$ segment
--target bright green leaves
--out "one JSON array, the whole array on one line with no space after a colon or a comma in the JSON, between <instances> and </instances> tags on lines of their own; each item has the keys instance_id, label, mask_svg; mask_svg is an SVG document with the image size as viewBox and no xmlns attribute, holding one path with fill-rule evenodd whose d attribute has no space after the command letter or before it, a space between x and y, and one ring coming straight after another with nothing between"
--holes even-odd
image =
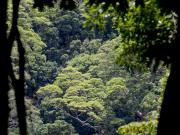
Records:
<instances>
[{"instance_id":1,"label":"bright green leaves","mask_svg":"<svg viewBox=\"0 0 180 135\"><path fill-rule=\"evenodd\" d=\"M69 88L66 92L65 97L70 98L68 97L73 96L75 95L80 97L82 96L87 98L87 102L89 100L94 100L92 99L97 98L98 95L101 96L99 93L103 92L104 88L104 85L101 79L95 78L90 78L92 79L88 80L82 82L78 84L75 85L77 86L73 86L69 87ZM101 99L100 96L99 99Z\"/></svg>"},{"instance_id":2,"label":"bright green leaves","mask_svg":"<svg viewBox=\"0 0 180 135\"><path fill-rule=\"evenodd\" d=\"M103 116L104 108L102 102L103 98L105 97L105 93L103 93L104 87L101 79L96 79L91 78L93 79L87 80L75 86L71 87L67 90L65 95L64 96L64 101L68 103L68 105L72 110L73 108L77 111L79 111L85 113L91 117L94 117L91 119L93 119L97 118L98 120Z\"/></svg>"},{"instance_id":3,"label":"bright green leaves","mask_svg":"<svg viewBox=\"0 0 180 135\"><path fill-rule=\"evenodd\" d=\"M120 127L118 130L119 135L146 135L144 134L152 135L156 135L156 133L157 121L153 120L155 121L143 122L133 122L127 125Z\"/></svg>"},{"instance_id":4,"label":"bright green leaves","mask_svg":"<svg viewBox=\"0 0 180 135\"><path fill-rule=\"evenodd\" d=\"M42 52L42 49L46 47L46 45L41 39L39 35L37 34L31 29L30 28L26 29L20 27L20 32L22 36L22 40L27 49L27 53L29 53L33 51L38 52Z\"/></svg>"},{"instance_id":5,"label":"bright green leaves","mask_svg":"<svg viewBox=\"0 0 180 135\"><path fill-rule=\"evenodd\" d=\"M79 55L74 58L69 62L68 61L68 65L72 66L78 69L78 71L85 72L89 70L90 68L91 67L97 65L99 62L99 60L96 55L82 54Z\"/></svg>"},{"instance_id":6,"label":"bright green leaves","mask_svg":"<svg viewBox=\"0 0 180 135\"><path fill-rule=\"evenodd\" d=\"M57 120L53 123L42 124L42 125L38 127L37 134L40 135L77 135L75 132L75 131L74 127L70 124L66 122L63 120Z\"/></svg>"},{"instance_id":7,"label":"bright green leaves","mask_svg":"<svg viewBox=\"0 0 180 135\"><path fill-rule=\"evenodd\" d=\"M122 95L126 96L128 93L128 91L125 85L125 82L123 78L112 78L111 80L107 82L106 87L107 85L107 92L110 93L114 92L115 91L119 91Z\"/></svg>"},{"instance_id":8,"label":"bright green leaves","mask_svg":"<svg viewBox=\"0 0 180 135\"><path fill-rule=\"evenodd\" d=\"M105 109L103 105L103 98L105 98L105 93L103 93L104 89L104 85L101 79L93 78L89 78L91 77L87 74L83 74L72 67L67 67L61 71L53 85L48 85L44 87L41 87L37 92L37 97L41 100L38 104L42 111L43 111L41 115L43 116L45 121L47 122L49 121L54 122L54 120L59 119L63 120L66 119L71 119L71 121L77 121L79 125L83 126L83 124L87 124L87 127L91 129L92 128L100 122L101 122L104 117L105 117L106 113ZM61 96L62 92L63 89L63 96Z\"/></svg>"},{"instance_id":9,"label":"bright green leaves","mask_svg":"<svg viewBox=\"0 0 180 135\"><path fill-rule=\"evenodd\" d=\"M55 84L61 88L62 88L63 91L67 90L70 86L74 86L74 85L78 84L83 81L87 78L89 78L89 76L85 74L83 74L80 72L76 70L77 69L72 67L68 67L64 69L63 69L61 73L59 74L54 83Z\"/></svg>"},{"instance_id":10,"label":"bright green leaves","mask_svg":"<svg viewBox=\"0 0 180 135\"><path fill-rule=\"evenodd\" d=\"M37 92L36 91L38 98L46 97L51 98L60 97L63 93L63 92L58 86L54 85L47 85L43 87L41 87Z\"/></svg>"}]
</instances>

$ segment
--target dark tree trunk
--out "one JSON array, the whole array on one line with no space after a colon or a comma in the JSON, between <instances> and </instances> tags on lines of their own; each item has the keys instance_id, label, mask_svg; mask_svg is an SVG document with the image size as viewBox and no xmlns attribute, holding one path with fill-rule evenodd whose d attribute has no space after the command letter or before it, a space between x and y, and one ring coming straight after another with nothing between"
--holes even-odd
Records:
<instances>
[{"instance_id":1,"label":"dark tree trunk","mask_svg":"<svg viewBox=\"0 0 180 135\"><path fill-rule=\"evenodd\" d=\"M171 69L170 75L168 79L167 84L164 95L164 99L161 107L162 107L160 115L159 123L158 128L158 135L165 135L168 133L172 134L173 135L180 134L180 128L179 124L180 120L180 110L179 106L180 100L180 89L179 91L180 83L180 67L178 63L173 63Z\"/></svg>"},{"instance_id":2,"label":"dark tree trunk","mask_svg":"<svg viewBox=\"0 0 180 135\"><path fill-rule=\"evenodd\" d=\"M8 71L9 73L8 61L9 57L8 59L7 36L6 30L7 32L6 18L7 20L7 0L0 0L0 135L7 135L8 123L9 110L8 103L8 92L9 88L8 79Z\"/></svg>"},{"instance_id":3,"label":"dark tree trunk","mask_svg":"<svg viewBox=\"0 0 180 135\"><path fill-rule=\"evenodd\" d=\"M161 110L160 115L158 129L158 135L168 135L166 134L173 135L179 135L180 133L180 123L179 125L180 119L180 21L178 18L178 25L176 38L175 43L175 48L173 52L172 65L171 64L170 74L167 83L165 91L164 96L163 102L161 106ZM176 13L179 15L180 15L180 13ZM179 10L178 12L180 12Z\"/></svg>"},{"instance_id":4,"label":"dark tree trunk","mask_svg":"<svg viewBox=\"0 0 180 135\"><path fill-rule=\"evenodd\" d=\"M13 14L12 27L11 29L13 34L12 35L12 40L10 36L9 40L12 41L17 41L19 57L19 79L16 79L12 72L11 75L11 79L13 84L14 83L13 87L14 86L16 101L16 105L18 117L20 131L20 135L25 135L27 134L26 117L25 107L25 103L24 96L25 98L24 86L25 80L24 76L25 64L25 59L24 54L25 56L25 51L22 43L20 38L20 34L17 26L18 24L18 15L20 0L13 0ZM13 43L14 42L10 43L10 50L12 50L12 47ZM12 64L10 61L10 65ZM12 69L11 67L11 70L13 73ZM9 54L10 56L10 53Z\"/></svg>"}]
</instances>

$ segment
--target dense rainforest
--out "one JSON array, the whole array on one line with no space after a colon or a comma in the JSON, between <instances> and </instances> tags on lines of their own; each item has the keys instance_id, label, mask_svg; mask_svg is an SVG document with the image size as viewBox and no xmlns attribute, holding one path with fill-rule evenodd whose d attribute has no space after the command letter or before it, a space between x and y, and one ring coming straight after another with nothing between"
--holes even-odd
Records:
<instances>
[{"instance_id":1,"label":"dense rainforest","mask_svg":"<svg viewBox=\"0 0 180 135\"><path fill-rule=\"evenodd\" d=\"M56 5L52 8L45 7L42 12L33 7L33 2L30 0L23 0L20 5L19 14L18 27L21 35L21 39L26 51L25 54L26 61L25 68L25 90L26 95L25 100L27 117L28 135L138 135L156 135L158 119L163 96L163 92L169 73L169 69L162 64L155 70L144 65L149 60L143 60L131 50L143 49L137 45L152 44L160 43L161 38L168 39L164 42L171 42L174 38L176 24L176 14L161 15L160 11L155 4L153 0L146 0L146 4L151 8L143 9L144 18L140 19L138 15L143 16L140 7L135 7L132 2L132 7L127 15L119 18L108 13L103 13L100 8L96 10L85 8L83 4L71 11L59 9ZM17 114L15 103L14 93L12 89L9 93L9 105L11 109L9 121L9 135L19 135L18 127ZM17 65L19 61L17 50L17 45L15 44L12 50L11 55L13 65L13 69L17 74L19 69ZM11 3L9 3L8 14L8 26L11 26ZM148 39L150 34L153 34L148 32L154 28L154 35L151 35L151 40ZM127 45L133 47L130 51ZM139 37L138 33L141 33L142 37ZM137 19L140 22L136 23Z\"/></svg>"}]
</instances>

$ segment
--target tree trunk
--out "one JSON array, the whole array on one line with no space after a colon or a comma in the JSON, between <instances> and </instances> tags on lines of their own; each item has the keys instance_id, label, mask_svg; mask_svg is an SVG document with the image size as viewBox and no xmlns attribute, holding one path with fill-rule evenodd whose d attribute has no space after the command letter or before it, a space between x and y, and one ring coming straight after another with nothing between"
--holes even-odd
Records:
<instances>
[{"instance_id":1,"label":"tree trunk","mask_svg":"<svg viewBox=\"0 0 180 135\"><path fill-rule=\"evenodd\" d=\"M178 122L180 122L180 110L179 106L180 100L180 89L179 91L180 84L179 79L180 81L180 66L177 64L179 63L173 63L171 69L170 75L168 79L167 84L164 95L163 103L162 103L160 116L158 128L158 135L165 135L168 133L173 134L171 135L180 134L180 129L178 128L179 126Z\"/></svg>"},{"instance_id":2,"label":"tree trunk","mask_svg":"<svg viewBox=\"0 0 180 135\"><path fill-rule=\"evenodd\" d=\"M9 68L8 63L9 56L8 55L7 36L7 32L6 34L7 28L6 22L7 16L7 0L0 0L0 135L7 135L8 123L9 110L8 103L8 92L9 88L8 79Z\"/></svg>"},{"instance_id":3,"label":"tree trunk","mask_svg":"<svg viewBox=\"0 0 180 135\"><path fill-rule=\"evenodd\" d=\"M180 133L180 123L179 125L180 119L180 21L178 18L178 25L175 43L175 48L173 52L175 54L171 55L173 56L172 63L170 71L170 74L167 83L165 91L164 96L163 102L161 106L161 110L160 115L158 129L158 135L167 135L165 134L174 135L179 135ZM180 13L176 13L179 15L180 15Z\"/></svg>"}]
</instances>

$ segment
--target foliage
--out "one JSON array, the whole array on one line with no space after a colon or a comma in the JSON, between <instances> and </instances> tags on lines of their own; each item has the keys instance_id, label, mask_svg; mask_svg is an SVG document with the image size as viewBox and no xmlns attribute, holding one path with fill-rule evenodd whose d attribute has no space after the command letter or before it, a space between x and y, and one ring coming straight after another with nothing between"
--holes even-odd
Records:
<instances>
[{"instance_id":1,"label":"foliage","mask_svg":"<svg viewBox=\"0 0 180 135\"><path fill-rule=\"evenodd\" d=\"M140 57L144 51L139 51L150 45L153 42L160 43L161 38L173 39L174 25L171 20L174 16L174 14L160 16L160 11L153 1L145 1L145 5L149 7L148 10L144 8L132 5L126 10L127 14L122 17L116 18L117 12L112 11L112 6L103 12L103 4L95 10L94 6L86 8L83 4L78 8L72 11L60 10L57 5L50 9L45 6L42 13L37 9L32 9L33 4L31 0L27 0L22 2L19 13L19 28L22 36L22 40L26 50L26 85L28 97L26 101L27 105L27 121L30 135L53 135L59 134L70 135L81 134L79 135L106 134L110 135L125 134L136 134L140 132L146 132L154 134L156 130L156 120L159 115L160 104L162 99L162 92L165 84L162 78L165 69L162 67L155 72L151 72L148 67L143 72L139 70L132 70L131 67L145 67L139 63L143 60ZM18 134L16 110L11 106L12 110L9 131L13 134ZM18 64L17 48L15 45L12 52L13 69L18 73L17 62ZM88 18L93 23L94 31L83 27L85 21L89 22ZM97 26L99 22L107 29L101 32ZM155 31L152 36L149 32L152 28ZM141 35L136 36L138 31L142 31ZM142 13L145 18L139 18ZM140 54L134 56L137 50ZM112 25L117 26L115 31ZM83 17L84 12L89 12ZM120 35L116 37L118 31ZM154 38L156 34L159 38ZM152 40L147 40L150 36ZM139 19L139 23L135 22ZM171 33L171 37L167 36Z\"/></svg>"},{"instance_id":2,"label":"foliage","mask_svg":"<svg viewBox=\"0 0 180 135\"><path fill-rule=\"evenodd\" d=\"M75 131L71 124L69 124L66 122L62 120L57 120L53 123L50 123L44 124L40 126L39 127L36 134L39 135L77 135L75 132Z\"/></svg>"},{"instance_id":3,"label":"foliage","mask_svg":"<svg viewBox=\"0 0 180 135\"><path fill-rule=\"evenodd\" d=\"M129 8L128 13L123 17L125 18L120 18L116 20L118 24L117 25L121 34L122 41L123 43L122 47L119 48L119 57L118 62L119 64L126 63L127 63L126 66L132 66L136 67L136 64L139 63L145 62L149 64L154 64L154 69L158 66L160 61L164 61L167 64L171 61L169 57L170 57L171 49L172 45L170 44L172 43L174 39L175 33L176 22L174 14L164 15L162 15L160 9L157 8L157 6L154 1L145 1L145 8L132 6ZM126 61L135 61L135 62L129 65ZM153 46L157 50L151 53ZM156 63L151 62L155 59ZM161 46L161 50L159 50L160 48ZM121 22L123 23L118 23Z\"/></svg>"},{"instance_id":4,"label":"foliage","mask_svg":"<svg viewBox=\"0 0 180 135\"><path fill-rule=\"evenodd\" d=\"M127 67L144 68L146 67L141 65L145 63L145 65L152 66L156 69L162 61L167 65L172 62L171 60L172 52L173 44L175 37L176 32L177 16L175 13L163 14L159 8L156 1L152 0L138 1L132 1L122 0L118 2L100 1L95 0L91 1L87 0L86 2L89 6L87 11L84 13L86 18L89 25L94 23L100 27L104 27L103 25L106 17L111 18L114 26L119 32L121 45L119 45L119 56L117 60L118 63Z\"/></svg>"},{"instance_id":5,"label":"foliage","mask_svg":"<svg viewBox=\"0 0 180 135\"><path fill-rule=\"evenodd\" d=\"M150 121L148 122L133 122L127 125L123 126L118 129L118 133L121 135L138 135L136 134L141 135L147 135L145 134L150 135L155 135L156 133L156 131L157 121Z\"/></svg>"},{"instance_id":6,"label":"foliage","mask_svg":"<svg viewBox=\"0 0 180 135\"><path fill-rule=\"evenodd\" d=\"M37 104L41 111L41 117L46 124L53 123L57 120L63 120L72 125L79 134L87 135L90 134L100 134L105 133L111 135L117 134L116 132L117 128L126 124L130 122L137 121L144 119L149 120L154 115L151 116L150 112L156 110L159 106L158 98L161 94L160 84L159 81L163 73L162 69L156 73L152 74L148 71L143 74L137 71L133 73L128 72L126 68L116 65L115 57L117 56L115 47L117 43L118 38L111 41L107 41L106 43L102 43L96 53L83 52L77 55L71 60L69 61L67 66L61 70L53 83L39 89L38 89L36 93L38 98L41 98ZM63 94L53 94L55 90L61 91L62 88ZM136 116L138 112L143 113L143 115L139 118ZM91 69L95 67L97 68L93 73ZM151 97L155 98L156 105ZM51 93L52 95L50 99L48 93ZM47 89L49 92L44 93ZM44 96L40 96L41 92ZM107 72L107 66L109 69ZM154 77L156 74L158 77Z\"/></svg>"}]
</instances>

